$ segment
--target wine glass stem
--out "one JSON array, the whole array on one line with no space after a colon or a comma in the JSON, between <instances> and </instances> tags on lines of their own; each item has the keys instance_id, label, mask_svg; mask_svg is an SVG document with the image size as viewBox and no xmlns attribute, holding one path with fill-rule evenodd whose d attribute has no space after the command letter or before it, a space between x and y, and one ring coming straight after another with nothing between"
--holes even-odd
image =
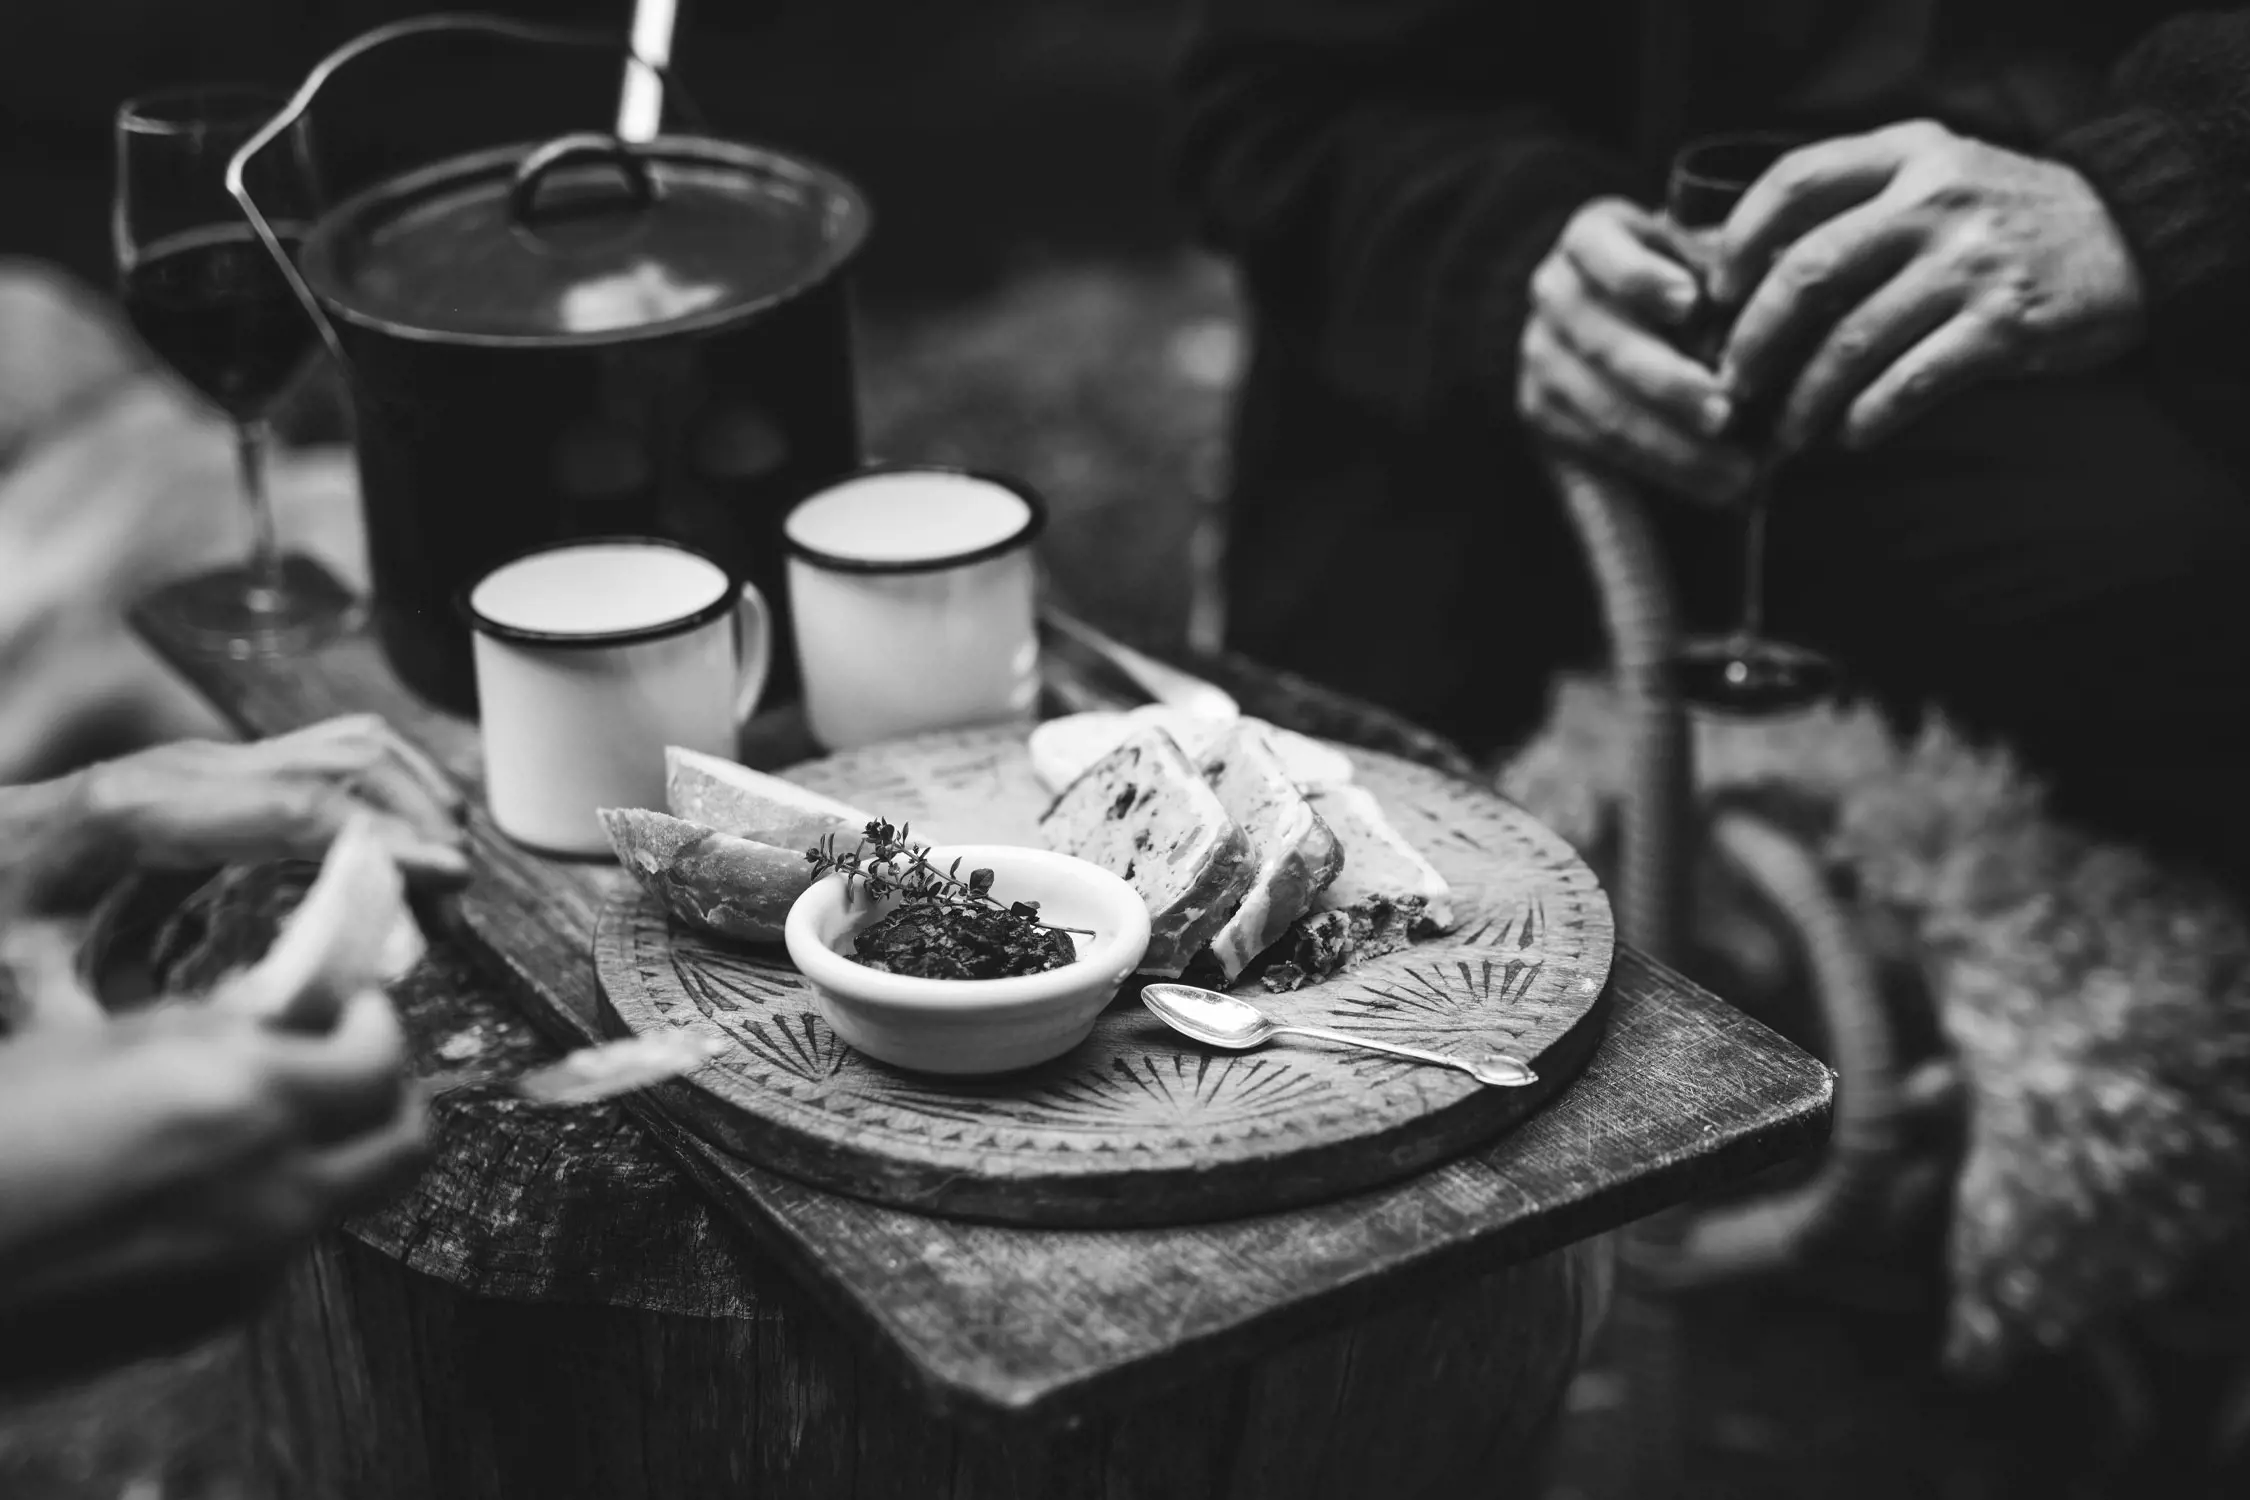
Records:
<instances>
[{"instance_id":1,"label":"wine glass stem","mask_svg":"<svg viewBox=\"0 0 2250 1500\"><path fill-rule=\"evenodd\" d=\"M261 419L236 423L236 456L243 495L250 511L253 531L252 549L248 564L250 583L249 607L260 612L277 612L282 602L282 559L266 473L271 428Z\"/></svg>"},{"instance_id":2,"label":"wine glass stem","mask_svg":"<svg viewBox=\"0 0 2250 1500\"><path fill-rule=\"evenodd\" d=\"M1753 639L1763 633L1766 536L1768 512L1768 486L1761 477L1747 498L1742 525L1743 567L1741 616L1737 634L1742 638Z\"/></svg>"}]
</instances>

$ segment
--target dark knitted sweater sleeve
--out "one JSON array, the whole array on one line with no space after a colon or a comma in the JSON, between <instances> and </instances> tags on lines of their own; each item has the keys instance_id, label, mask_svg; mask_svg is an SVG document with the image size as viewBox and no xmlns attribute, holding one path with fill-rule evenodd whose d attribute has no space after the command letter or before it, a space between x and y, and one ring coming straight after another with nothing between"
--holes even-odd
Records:
<instances>
[{"instance_id":1,"label":"dark knitted sweater sleeve","mask_svg":"<svg viewBox=\"0 0 2250 1500\"><path fill-rule=\"evenodd\" d=\"M1501 410L1509 402L1530 274L1577 205L1628 184L1626 167L1566 120L1568 87L1542 76L1542 50L1522 17L1535 9L1487 0L1205 0L1179 73L1186 106L1180 166L1206 236L1241 266L1260 314L1260 338L1294 341L1333 391L1405 429L1424 428L1461 409Z\"/></svg>"},{"instance_id":2,"label":"dark knitted sweater sleeve","mask_svg":"<svg viewBox=\"0 0 2250 1500\"><path fill-rule=\"evenodd\" d=\"M2056 156L2076 166L2100 193L2137 257L2159 344L2208 351L2242 348L2243 317L2250 308L2250 8L2183 15L2157 28L2126 55L2112 77L2107 112L2065 134L2055 145Z\"/></svg>"}]
</instances>

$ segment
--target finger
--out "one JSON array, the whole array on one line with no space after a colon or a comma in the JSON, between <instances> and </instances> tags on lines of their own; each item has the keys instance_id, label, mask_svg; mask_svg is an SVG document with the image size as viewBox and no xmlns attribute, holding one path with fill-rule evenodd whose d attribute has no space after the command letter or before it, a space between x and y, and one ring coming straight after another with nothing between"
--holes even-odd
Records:
<instances>
[{"instance_id":1,"label":"finger","mask_svg":"<svg viewBox=\"0 0 2250 1500\"><path fill-rule=\"evenodd\" d=\"M1927 261L1916 261L1878 289L1835 327L1804 367L1789 397L1776 433L1777 444L1784 452L1800 451L1834 424L1845 407L1908 350L1960 312L1967 294L1951 284Z\"/></svg>"},{"instance_id":2,"label":"finger","mask_svg":"<svg viewBox=\"0 0 2250 1500\"><path fill-rule=\"evenodd\" d=\"M385 755L360 774L351 789L375 810L390 815L414 831L421 839L434 844L457 845L462 837L462 823L449 801L433 796L425 785L403 762Z\"/></svg>"},{"instance_id":3,"label":"finger","mask_svg":"<svg viewBox=\"0 0 2250 1500\"><path fill-rule=\"evenodd\" d=\"M1702 294L1696 273L1672 251L1672 242L1655 221L1635 207L1617 199L1614 211L1583 213L1574 219L1559 245L1564 261L1592 288L1613 305L1657 327L1676 326L1693 312Z\"/></svg>"},{"instance_id":4,"label":"finger","mask_svg":"<svg viewBox=\"0 0 2250 1500\"><path fill-rule=\"evenodd\" d=\"M1760 281L1735 319L1719 364L1722 382L1738 404L1757 402L1786 383L1790 369L1830 334L1841 316L1907 263L1922 239L1920 226L1897 211L1897 205L1881 198L1827 221L1791 246Z\"/></svg>"},{"instance_id":5,"label":"finger","mask_svg":"<svg viewBox=\"0 0 2250 1500\"><path fill-rule=\"evenodd\" d=\"M314 1141L329 1142L350 1138L377 1127L397 1113L406 1094L407 1047L404 1031L388 998L372 989L347 999L332 1029L319 1035L273 1032L267 1038L267 1066L275 1089Z\"/></svg>"},{"instance_id":6,"label":"finger","mask_svg":"<svg viewBox=\"0 0 2250 1500\"><path fill-rule=\"evenodd\" d=\"M257 782L236 791L243 803L239 815L215 822L213 841L230 848L229 858L273 857L277 854L320 860L352 816L369 812L385 849L410 882L425 885L456 886L470 879L470 866L460 846L461 834L449 821L435 837L392 813L377 809L342 786L324 778L288 776Z\"/></svg>"},{"instance_id":7,"label":"finger","mask_svg":"<svg viewBox=\"0 0 2250 1500\"><path fill-rule=\"evenodd\" d=\"M409 884L423 889L456 889L472 879L472 869L462 845L462 835L457 832L442 840L429 839L396 819L378 815L375 825L381 840Z\"/></svg>"},{"instance_id":8,"label":"finger","mask_svg":"<svg viewBox=\"0 0 2250 1500\"><path fill-rule=\"evenodd\" d=\"M351 765L360 759L355 751L372 743L374 734L385 723L377 714L366 712L336 716L294 730L233 746L240 764L272 772Z\"/></svg>"},{"instance_id":9,"label":"finger","mask_svg":"<svg viewBox=\"0 0 2250 1500\"><path fill-rule=\"evenodd\" d=\"M1623 470L1671 492L1711 503L1721 503L1739 497L1755 475L1753 460L1738 449L1683 433L1655 414L1634 408L1596 371L1558 345L1545 367L1543 400L1551 414L1551 430L1592 459Z\"/></svg>"},{"instance_id":10,"label":"finger","mask_svg":"<svg viewBox=\"0 0 2250 1500\"><path fill-rule=\"evenodd\" d=\"M134 854L142 865L157 869L188 868L280 858L319 859L357 803L342 789L320 781L279 778L260 773L249 775L215 775L206 783L145 804Z\"/></svg>"},{"instance_id":11,"label":"finger","mask_svg":"<svg viewBox=\"0 0 2250 1500\"><path fill-rule=\"evenodd\" d=\"M391 756L426 791L432 802L440 806L456 824L465 821L469 807L468 797L460 783L450 775L422 748L386 724L383 731L391 749Z\"/></svg>"},{"instance_id":12,"label":"finger","mask_svg":"<svg viewBox=\"0 0 2250 1500\"><path fill-rule=\"evenodd\" d=\"M362 786L376 805L424 829L434 838L443 836L465 817L466 794L429 757L374 714L343 716L245 747L240 764L273 775L319 777Z\"/></svg>"},{"instance_id":13,"label":"finger","mask_svg":"<svg viewBox=\"0 0 2250 1500\"><path fill-rule=\"evenodd\" d=\"M1713 297L1724 305L1740 303L1782 253L1817 226L1884 191L1913 147L1912 126L1822 141L1788 153L1749 187L1719 233L1711 288Z\"/></svg>"},{"instance_id":14,"label":"finger","mask_svg":"<svg viewBox=\"0 0 2250 1500\"><path fill-rule=\"evenodd\" d=\"M1559 303L1543 321L1563 346L1647 405L1664 412L1685 429L1714 436L1723 431L1733 412L1714 372L1692 360L1669 343L1628 322L1595 295L1572 266L1563 263L1552 289Z\"/></svg>"},{"instance_id":15,"label":"finger","mask_svg":"<svg viewBox=\"0 0 2250 1500\"><path fill-rule=\"evenodd\" d=\"M461 786L426 752L382 718L367 714L362 734L380 750L380 762L390 776L401 777L413 788L416 804L437 808L447 821L457 824L465 819L469 802Z\"/></svg>"},{"instance_id":16,"label":"finger","mask_svg":"<svg viewBox=\"0 0 2250 1500\"><path fill-rule=\"evenodd\" d=\"M2005 368L2007 350L1994 325L1972 314L1960 314L1912 347L1849 405L1840 437L1846 447L1861 450L1887 439L1949 395Z\"/></svg>"},{"instance_id":17,"label":"finger","mask_svg":"<svg viewBox=\"0 0 2250 1500\"><path fill-rule=\"evenodd\" d=\"M453 886L467 882L471 872L461 848L467 803L464 793L425 755L373 714L336 718L258 745L257 768L282 780L347 788L359 803L380 814L384 843L409 879L419 885ZM306 837L318 839L321 850L352 810L328 804Z\"/></svg>"},{"instance_id":18,"label":"finger","mask_svg":"<svg viewBox=\"0 0 2250 1500\"><path fill-rule=\"evenodd\" d=\"M84 936L82 923L49 918L0 917L0 1020L11 1034L19 1035L34 1029L69 1028L84 1032L99 1031L109 1023L106 1010L86 984L79 965Z\"/></svg>"}]
</instances>

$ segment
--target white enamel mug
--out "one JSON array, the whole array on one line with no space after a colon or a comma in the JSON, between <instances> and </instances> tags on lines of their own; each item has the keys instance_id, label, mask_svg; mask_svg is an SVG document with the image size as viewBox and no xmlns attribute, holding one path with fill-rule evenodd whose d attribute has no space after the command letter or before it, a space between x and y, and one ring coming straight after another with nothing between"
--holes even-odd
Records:
<instances>
[{"instance_id":1,"label":"white enamel mug","mask_svg":"<svg viewBox=\"0 0 2250 1500\"><path fill-rule=\"evenodd\" d=\"M1045 522L1045 506L1033 492L1012 481L962 470L920 465L883 465L855 473L797 503L784 522L791 614L810 731L826 748L843 749L916 733L1031 718L1040 688L1034 542Z\"/></svg>"},{"instance_id":2,"label":"white enamel mug","mask_svg":"<svg viewBox=\"0 0 2250 1500\"><path fill-rule=\"evenodd\" d=\"M772 631L766 601L752 584L739 582L717 563L683 546L654 538L602 538L547 546L503 563L470 588L461 601L471 626L488 806L498 828L520 843L554 854L592 855L610 851L595 810L602 807L665 808L665 747L671 744L733 759L742 723L754 711L769 671Z\"/></svg>"}]
</instances>

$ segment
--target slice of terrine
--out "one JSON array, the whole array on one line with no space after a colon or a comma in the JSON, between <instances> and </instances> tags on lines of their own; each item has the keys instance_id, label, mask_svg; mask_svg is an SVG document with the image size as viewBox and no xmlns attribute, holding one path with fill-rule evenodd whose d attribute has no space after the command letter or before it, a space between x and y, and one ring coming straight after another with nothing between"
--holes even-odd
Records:
<instances>
[{"instance_id":1,"label":"slice of terrine","mask_svg":"<svg viewBox=\"0 0 2250 1500\"><path fill-rule=\"evenodd\" d=\"M1235 912L1210 942L1210 958L1216 965L1220 988L1229 985L1309 911L1345 866L1345 855L1339 840L1294 781L1262 726L1251 720L1238 720L1204 756L1199 768L1225 810L1248 837L1257 873Z\"/></svg>"},{"instance_id":2,"label":"slice of terrine","mask_svg":"<svg viewBox=\"0 0 2250 1500\"><path fill-rule=\"evenodd\" d=\"M1324 790L1310 801L1342 845L1345 867L1315 900L1314 909L1292 928L1259 978L1269 990L1289 990L1328 976L1338 969L1401 949L1414 939L1450 929L1455 921L1450 888L1433 866L1391 825L1374 796L1361 786L1349 785Z\"/></svg>"},{"instance_id":3,"label":"slice of terrine","mask_svg":"<svg viewBox=\"0 0 2250 1500\"><path fill-rule=\"evenodd\" d=\"M1257 873L1248 838L1171 736L1159 727L1140 726L1068 786L1044 816L1040 826L1050 848L1082 858L1120 875L1142 895L1150 913L1152 934L1141 971L1176 978L1232 917Z\"/></svg>"}]
</instances>

